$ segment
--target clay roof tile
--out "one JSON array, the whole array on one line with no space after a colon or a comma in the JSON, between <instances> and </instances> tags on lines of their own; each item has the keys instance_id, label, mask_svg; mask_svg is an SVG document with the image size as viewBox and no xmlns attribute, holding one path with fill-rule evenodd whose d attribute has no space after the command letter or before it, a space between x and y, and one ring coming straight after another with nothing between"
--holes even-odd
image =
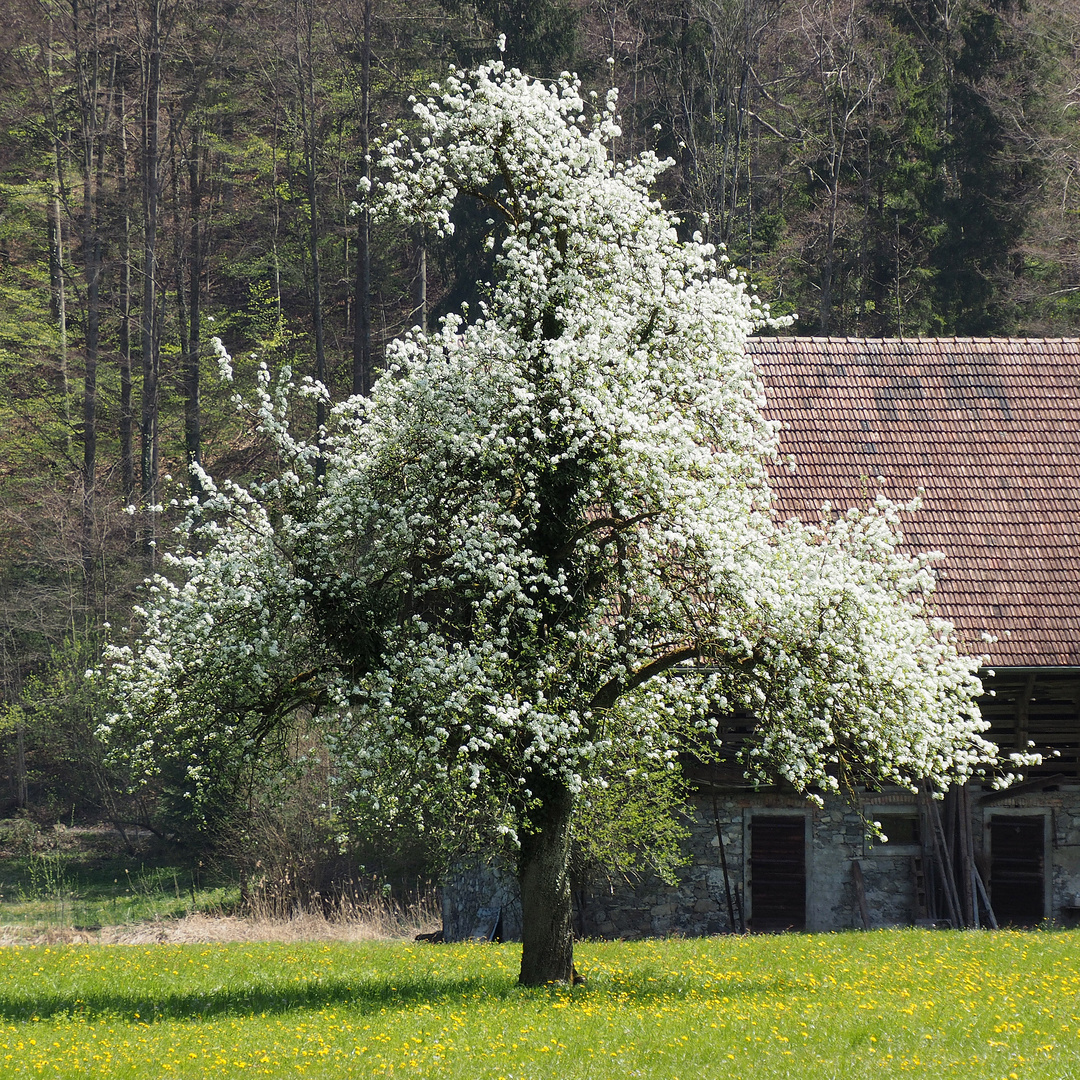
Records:
<instances>
[{"instance_id":1,"label":"clay roof tile","mask_svg":"<svg viewBox=\"0 0 1080 1080\"><path fill-rule=\"evenodd\" d=\"M796 458L795 473L776 465L773 478L779 516L816 520L826 500L840 511L873 498L879 488L889 497L905 502L923 488L923 509L907 525L908 540L922 550L943 550L949 557L940 567L936 606L980 652L984 631L999 638L988 650L995 666L1080 664L1080 339L877 339L773 337L753 339L749 346L766 383L768 417L782 420L780 459Z\"/></svg>"}]
</instances>

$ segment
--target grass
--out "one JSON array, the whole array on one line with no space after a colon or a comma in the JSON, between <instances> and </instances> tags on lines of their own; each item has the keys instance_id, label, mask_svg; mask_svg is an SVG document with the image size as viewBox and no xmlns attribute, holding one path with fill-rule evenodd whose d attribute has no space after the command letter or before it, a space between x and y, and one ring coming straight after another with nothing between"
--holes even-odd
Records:
<instances>
[{"instance_id":1,"label":"grass","mask_svg":"<svg viewBox=\"0 0 1080 1080\"><path fill-rule=\"evenodd\" d=\"M522 990L514 984L520 951L512 946L425 946L388 943L17 947L0 950L0 1075L6 1077L135 1078L404 1076L518 1080L609 1078L853 1078L912 1075L1010 1080L1080 1078L1080 973L1075 960L1080 934L1070 932L1010 933L903 931L825 935L585 944L578 947L578 965L589 977L586 987Z\"/></svg>"},{"instance_id":2,"label":"grass","mask_svg":"<svg viewBox=\"0 0 1080 1080\"><path fill-rule=\"evenodd\" d=\"M327 900L316 895L306 906L284 901L279 892L254 890L242 904L239 883L200 866L196 872L150 847L136 856L122 850L115 834L101 827L69 828L59 825L43 830L27 820L0 821L0 945L74 943L143 944L149 942L291 941L399 939L438 928L441 912L434 886L420 882L393 892L385 881L371 874L343 884L350 886Z\"/></svg>"},{"instance_id":3,"label":"grass","mask_svg":"<svg viewBox=\"0 0 1080 1080\"><path fill-rule=\"evenodd\" d=\"M0 883L0 921L3 925L65 929L98 929L104 925L119 925L180 918L193 912L227 911L239 902L239 888L225 884L195 888L189 875L171 865L138 865L134 871L120 864L87 866L76 860L63 860L51 855L36 855L16 860L5 860Z\"/></svg>"},{"instance_id":4,"label":"grass","mask_svg":"<svg viewBox=\"0 0 1080 1080\"><path fill-rule=\"evenodd\" d=\"M38 843L8 844L0 861L0 925L31 930L70 930L180 918L193 912L225 912L238 905L239 886L195 875L167 859L118 855L113 842L96 851L85 834L74 829L33 834Z\"/></svg>"}]
</instances>

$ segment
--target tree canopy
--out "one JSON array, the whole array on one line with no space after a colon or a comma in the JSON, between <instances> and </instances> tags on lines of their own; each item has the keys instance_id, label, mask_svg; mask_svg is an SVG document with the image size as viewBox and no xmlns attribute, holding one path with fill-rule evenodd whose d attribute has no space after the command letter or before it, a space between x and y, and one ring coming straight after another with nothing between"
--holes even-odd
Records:
<instances>
[{"instance_id":1,"label":"tree canopy","mask_svg":"<svg viewBox=\"0 0 1080 1080\"><path fill-rule=\"evenodd\" d=\"M111 650L112 738L144 769L181 762L196 800L224 762L252 754L299 710L324 725L348 797L364 812L484 833L517 854L524 913L523 984L570 978L573 964L568 863L570 840L592 796L649 774L677 772L679 752L716 753L715 714L744 708L758 719L746 764L753 777L781 776L811 795L867 782L948 784L992 757L977 710L977 660L960 654L950 626L930 617L928 558L900 554L899 508L884 502L810 525L776 520L766 470L776 451L777 429L762 418L763 389L743 346L748 335L768 322L768 311L717 250L698 236L686 241L650 192L665 164L650 153L619 163L608 152L618 132L615 99L583 95L576 80L535 81L497 62L451 78L415 107L419 130L387 141L374 191L378 211L449 235L463 201L484 205L495 268L483 305L397 339L371 395L332 405L321 437L306 441L289 429L295 394L325 395L321 385L276 383L264 367L255 401L240 404L276 451L277 471L246 487L201 475L202 501L192 501L181 547L151 588L137 641Z\"/></svg>"}]
</instances>

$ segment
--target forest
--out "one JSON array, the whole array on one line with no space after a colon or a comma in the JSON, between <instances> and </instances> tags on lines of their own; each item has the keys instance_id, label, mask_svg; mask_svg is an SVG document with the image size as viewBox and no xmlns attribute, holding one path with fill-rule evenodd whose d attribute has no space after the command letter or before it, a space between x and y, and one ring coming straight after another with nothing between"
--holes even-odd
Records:
<instances>
[{"instance_id":1,"label":"forest","mask_svg":"<svg viewBox=\"0 0 1080 1080\"><path fill-rule=\"evenodd\" d=\"M252 387L260 364L322 381L333 400L368 391L395 336L482 300L491 271L487 213L463 206L466 225L449 238L404 229L370 215L380 141L414 125L410 103L448 73L497 56L541 80L574 70L599 103L617 88L621 134L611 142L616 159L651 150L671 161L657 191L687 231L721 246L779 314L797 314L796 333L855 335L1076 335L1080 320L1080 12L1070 0L438 0L268 0L0 0L0 751L3 812L146 829L189 852L256 861L273 852L307 852L314 881L351 844L412 858L411 840L358 831L334 806L333 767L315 733L298 724L254 765L238 760L218 778L214 813L191 816L178 777L139 786L96 738L106 708L93 673L105 644L127 636L144 578L159 569L183 500L201 493L187 465L198 461L214 478L258 479L267 446L233 404L233 391ZM213 336L233 354L234 386L219 380ZM311 433L325 420L323 403L292 421Z\"/></svg>"}]
</instances>

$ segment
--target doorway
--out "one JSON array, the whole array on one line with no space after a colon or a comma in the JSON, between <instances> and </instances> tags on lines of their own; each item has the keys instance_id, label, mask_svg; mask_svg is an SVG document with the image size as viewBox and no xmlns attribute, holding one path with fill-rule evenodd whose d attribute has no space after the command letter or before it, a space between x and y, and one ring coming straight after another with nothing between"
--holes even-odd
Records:
<instances>
[{"instance_id":1,"label":"doorway","mask_svg":"<svg viewBox=\"0 0 1080 1080\"><path fill-rule=\"evenodd\" d=\"M999 925L1036 926L1045 918L1045 849L1043 816L1015 816L993 815L990 820L990 898Z\"/></svg>"},{"instance_id":2,"label":"doorway","mask_svg":"<svg viewBox=\"0 0 1080 1080\"><path fill-rule=\"evenodd\" d=\"M751 912L750 929L755 932L774 932L806 929L806 851L805 820L803 816L767 816L755 814L750 821L750 880Z\"/></svg>"}]
</instances>

